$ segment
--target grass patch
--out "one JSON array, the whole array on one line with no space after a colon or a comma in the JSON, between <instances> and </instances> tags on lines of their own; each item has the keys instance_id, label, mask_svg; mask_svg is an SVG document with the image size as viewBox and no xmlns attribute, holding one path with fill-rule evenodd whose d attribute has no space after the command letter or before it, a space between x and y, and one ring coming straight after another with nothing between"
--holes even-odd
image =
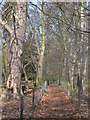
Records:
<instances>
[{"instance_id":1,"label":"grass patch","mask_svg":"<svg viewBox=\"0 0 90 120\"><path fill-rule=\"evenodd\" d=\"M24 98L25 103L26 102L28 102L32 103L32 98Z\"/></svg>"},{"instance_id":2,"label":"grass patch","mask_svg":"<svg viewBox=\"0 0 90 120\"><path fill-rule=\"evenodd\" d=\"M2 88L0 88L0 98L2 94Z\"/></svg>"},{"instance_id":3,"label":"grass patch","mask_svg":"<svg viewBox=\"0 0 90 120\"><path fill-rule=\"evenodd\" d=\"M44 89L44 93L49 94L49 92L45 90Z\"/></svg>"},{"instance_id":4,"label":"grass patch","mask_svg":"<svg viewBox=\"0 0 90 120\"><path fill-rule=\"evenodd\" d=\"M85 83L86 85L90 85L90 81L88 80L86 80Z\"/></svg>"}]
</instances>

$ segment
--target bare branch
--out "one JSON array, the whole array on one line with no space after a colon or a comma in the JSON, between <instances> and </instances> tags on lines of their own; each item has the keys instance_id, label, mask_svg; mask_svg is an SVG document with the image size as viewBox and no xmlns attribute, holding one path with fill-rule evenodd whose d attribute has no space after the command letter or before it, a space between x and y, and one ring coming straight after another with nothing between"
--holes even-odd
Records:
<instances>
[{"instance_id":1,"label":"bare branch","mask_svg":"<svg viewBox=\"0 0 90 120\"><path fill-rule=\"evenodd\" d=\"M0 25L6 29L10 34L12 37L13 31L10 27L11 26L7 25L8 24L0 19Z\"/></svg>"}]
</instances>

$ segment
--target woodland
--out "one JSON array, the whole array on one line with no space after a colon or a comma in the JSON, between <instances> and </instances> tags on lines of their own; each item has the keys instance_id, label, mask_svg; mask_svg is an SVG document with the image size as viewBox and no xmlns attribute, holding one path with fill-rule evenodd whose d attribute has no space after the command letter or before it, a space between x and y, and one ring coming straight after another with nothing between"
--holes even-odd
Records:
<instances>
[{"instance_id":1,"label":"woodland","mask_svg":"<svg viewBox=\"0 0 90 120\"><path fill-rule=\"evenodd\" d=\"M6 0L2 0L0 3L0 119L5 120L17 119L24 120L44 120L54 120L71 119L69 120L78 119L82 120L85 119L89 120L90 116L89 114L90 110L90 98L89 94L90 84L90 72L89 74L90 66L90 5L90 1L83 0L78 2L67 2L63 1L59 2L54 2L43 0L35 0L24 2L26 1L15 0L12 2Z\"/></svg>"}]
</instances>

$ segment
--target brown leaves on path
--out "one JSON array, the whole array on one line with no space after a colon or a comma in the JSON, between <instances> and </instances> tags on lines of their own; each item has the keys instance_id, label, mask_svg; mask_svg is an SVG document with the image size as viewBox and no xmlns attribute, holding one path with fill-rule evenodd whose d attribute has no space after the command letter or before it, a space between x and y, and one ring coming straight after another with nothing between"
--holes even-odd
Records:
<instances>
[{"instance_id":1,"label":"brown leaves on path","mask_svg":"<svg viewBox=\"0 0 90 120\"><path fill-rule=\"evenodd\" d=\"M82 118L86 118L88 117L88 113L86 112L89 112L84 110L84 113L81 112L80 114L78 111L76 101L73 105L71 102L71 101L70 97L68 97L64 90L62 89L64 88L62 88L56 84L52 84L48 86L47 89L48 94L44 93L44 94L41 101L38 106L34 113L34 117L37 118L58 118L56 119L61 118L76 118L74 119Z\"/></svg>"},{"instance_id":2,"label":"brown leaves on path","mask_svg":"<svg viewBox=\"0 0 90 120\"><path fill-rule=\"evenodd\" d=\"M31 119L32 117L32 120L39 120L37 119L43 120L45 118L46 120L50 119L54 120L52 119L59 119L59 120L63 118L69 118L71 120L73 118L77 119L82 118L88 118L88 112L87 107L88 105L87 104L89 104L82 101L81 106L81 112L79 113L77 108L77 103L78 103L76 99L74 102L74 104L72 104L71 99L65 92L61 87L56 84L52 84L48 86L46 92L47 90L47 94L45 91L42 98L38 104L36 106L35 104L35 109L33 113L32 108L32 95L30 94L24 96L23 109L23 115L24 119ZM7 119L8 120L8 118L14 118L15 118L15 119L20 117L20 99L19 101L15 100L11 99L13 100L11 100L7 102L4 102L2 103L3 107L2 105L3 111L3 118L7 118ZM36 91L35 95L37 93ZM84 102L85 104L83 104Z\"/></svg>"}]
</instances>

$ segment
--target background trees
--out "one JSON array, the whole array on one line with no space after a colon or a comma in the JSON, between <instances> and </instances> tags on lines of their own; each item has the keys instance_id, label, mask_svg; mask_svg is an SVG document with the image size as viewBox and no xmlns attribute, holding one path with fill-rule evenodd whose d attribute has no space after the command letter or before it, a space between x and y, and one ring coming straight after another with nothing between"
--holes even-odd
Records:
<instances>
[{"instance_id":1,"label":"background trees","mask_svg":"<svg viewBox=\"0 0 90 120\"><path fill-rule=\"evenodd\" d=\"M80 95L82 91L84 95L85 93L85 85L88 81L87 74L87 65L88 67L87 61L88 32L89 32L86 26L87 26L87 13L88 11L87 6L85 2L83 3L80 2L76 3L65 3L57 2L53 3L45 2L40 2L36 3L31 2L26 5L26 3L22 3L18 4L14 3L13 4L9 3L4 3L4 7L2 9L2 20L0 20L0 23L3 27L4 25L2 37L3 35L2 44L2 76L4 83L8 82L9 81L14 81L12 82L13 84L14 94L16 94L20 92L20 82L25 80L27 84L30 79L31 81L37 85L43 81L47 80L48 81L52 81L57 82L67 91L68 95L72 95L72 102L74 98L75 93L76 95L78 89L78 98L80 101ZM27 9L27 14L26 12ZM5 23L7 22L8 24Z\"/></svg>"}]
</instances>

